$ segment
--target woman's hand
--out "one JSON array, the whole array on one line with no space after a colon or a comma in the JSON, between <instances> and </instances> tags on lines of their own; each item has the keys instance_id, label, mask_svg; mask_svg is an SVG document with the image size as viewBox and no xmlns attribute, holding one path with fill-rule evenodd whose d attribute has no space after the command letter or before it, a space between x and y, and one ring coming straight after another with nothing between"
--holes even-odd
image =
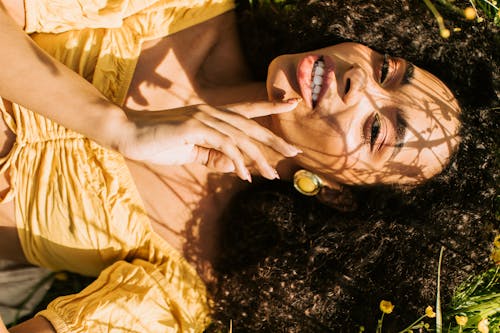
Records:
<instances>
[{"instance_id":1,"label":"woman's hand","mask_svg":"<svg viewBox=\"0 0 500 333\"><path fill-rule=\"evenodd\" d=\"M199 163L221 172L230 172L235 171L241 179L251 181L251 176L245 164L245 158L255 165L261 174L268 179L279 178L276 170L268 163L259 144L269 147L285 156L295 156L300 151L250 118L253 118L292 111L297 106L298 100L291 100L283 103L260 102L254 103L242 103L218 107L214 107L203 104L162 111L126 111L128 119L132 124L132 134L124 136L118 147L119 152L129 159L144 161L165 165L177 165L191 163Z\"/></svg>"},{"instance_id":2,"label":"woman's hand","mask_svg":"<svg viewBox=\"0 0 500 333\"><path fill-rule=\"evenodd\" d=\"M298 154L298 150L255 122L251 118L289 111L296 107L297 102L275 104L266 102L250 104L246 103L217 108L206 105L189 106L173 110L142 112L126 111L112 103L87 81L42 50L21 29L0 5L0 41L2 45L9 45L8 49L0 50L0 82L9 82L0 86L0 96L12 102L23 106L95 141L103 146L117 150L127 158L168 165L175 164L200 163L219 171L226 172L235 171L241 179L251 180L250 174L245 165L245 161L255 164L258 170L265 178L277 178L277 173L268 163L263 153L263 145L269 147L286 156Z\"/></svg>"}]
</instances>

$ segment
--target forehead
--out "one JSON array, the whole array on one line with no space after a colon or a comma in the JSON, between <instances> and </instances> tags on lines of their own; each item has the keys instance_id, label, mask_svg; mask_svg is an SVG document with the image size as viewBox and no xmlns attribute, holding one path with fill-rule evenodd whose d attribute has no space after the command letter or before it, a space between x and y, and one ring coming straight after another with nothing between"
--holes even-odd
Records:
<instances>
[{"instance_id":1,"label":"forehead","mask_svg":"<svg viewBox=\"0 0 500 333\"><path fill-rule=\"evenodd\" d=\"M414 66L413 76L409 84L403 85L399 91L400 102L404 103L404 108L418 112L422 112L427 115L446 122L458 118L460 111L458 104L453 94L443 82L430 73L418 67Z\"/></svg>"},{"instance_id":2,"label":"forehead","mask_svg":"<svg viewBox=\"0 0 500 333\"><path fill-rule=\"evenodd\" d=\"M426 147L431 148L457 136L459 127L460 108L456 100L451 92L444 83L428 72L415 66L414 75L409 84L402 86L397 94L395 94L395 104L401 111L407 123L407 136L406 134L407 147Z\"/></svg>"}]
</instances>

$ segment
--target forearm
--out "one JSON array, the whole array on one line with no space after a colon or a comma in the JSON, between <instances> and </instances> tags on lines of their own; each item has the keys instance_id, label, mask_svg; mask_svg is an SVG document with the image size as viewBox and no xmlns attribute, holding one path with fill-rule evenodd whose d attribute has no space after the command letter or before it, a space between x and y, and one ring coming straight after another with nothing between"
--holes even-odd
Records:
<instances>
[{"instance_id":1,"label":"forearm","mask_svg":"<svg viewBox=\"0 0 500 333\"><path fill-rule=\"evenodd\" d=\"M1 7L0 12L0 63L0 96L13 102L19 104L64 126L88 137L107 147L118 149L120 139L130 127L128 120L122 109L107 100L94 86L40 49L8 15Z\"/></svg>"},{"instance_id":2,"label":"forearm","mask_svg":"<svg viewBox=\"0 0 500 333\"><path fill-rule=\"evenodd\" d=\"M11 328L7 331L0 331L0 333L30 333L57 333L53 327L48 320L44 318L39 316L40 317L35 317L28 320Z\"/></svg>"},{"instance_id":3,"label":"forearm","mask_svg":"<svg viewBox=\"0 0 500 333\"><path fill-rule=\"evenodd\" d=\"M52 325L46 319L42 317L38 317L32 318L24 322L13 327L8 330L0 317L0 333L56 333L56 332Z\"/></svg>"},{"instance_id":4,"label":"forearm","mask_svg":"<svg viewBox=\"0 0 500 333\"><path fill-rule=\"evenodd\" d=\"M19 27L24 28L25 26L25 13L24 0L0 0L0 8L2 5L11 18L13 18L15 22Z\"/></svg>"}]
</instances>

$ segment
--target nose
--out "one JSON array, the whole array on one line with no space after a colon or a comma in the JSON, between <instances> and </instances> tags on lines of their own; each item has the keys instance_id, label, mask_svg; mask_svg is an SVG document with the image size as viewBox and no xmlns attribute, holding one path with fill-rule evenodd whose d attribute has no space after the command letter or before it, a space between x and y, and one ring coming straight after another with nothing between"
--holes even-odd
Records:
<instances>
[{"instance_id":1,"label":"nose","mask_svg":"<svg viewBox=\"0 0 500 333\"><path fill-rule=\"evenodd\" d=\"M342 78L343 84L340 92L342 97L342 99L347 106L351 106L357 104L366 88L367 84L368 76L364 69L357 65L352 65L344 74Z\"/></svg>"}]
</instances>

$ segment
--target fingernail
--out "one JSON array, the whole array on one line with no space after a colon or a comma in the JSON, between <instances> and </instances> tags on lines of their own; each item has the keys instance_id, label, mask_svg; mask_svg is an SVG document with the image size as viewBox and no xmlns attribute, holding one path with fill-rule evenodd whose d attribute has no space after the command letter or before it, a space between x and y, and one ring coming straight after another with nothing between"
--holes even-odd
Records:
<instances>
[{"instance_id":1,"label":"fingernail","mask_svg":"<svg viewBox=\"0 0 500 333\"><path fill-rule=\"evenodd\" d=\"M303 98L297 97L299 98L291 98L283 101L284 103L293 104L298 103L303 100L301 99Z\"/></svg>"},{"instance_id":2,"label":"fingernail","mask_svg":"<svg viewBox=\"0 0 500 333\"><path fill-rule=\"evenodd\" d=\"M269 165L267 165L266 168L266 173L265 177L270 180L279 179L280 179L279 175L276 169L272 167Z\"/></svg>"},{"instance_id":3,"label":"fingernail","mask_svg":"<svg viewBox=\"0 0 500 333\"><path fill-rule=\"evenodd\" d=\"M250 173L247 168L246 170L245 168L246 180L250 183L252 183L252 178Z\"/></svg>"},{"instance_id":4,"label":"fingernail","mask_svg":"<svg viewBox=\"0 0 500 333\"><path fill-rule=\"evenodd\" d=\"M300 153L303 153L303 151L295 146L291 145L290 144L291 153L292 155L290 156L295 156Z\"/></svg>"}]
</instances>

